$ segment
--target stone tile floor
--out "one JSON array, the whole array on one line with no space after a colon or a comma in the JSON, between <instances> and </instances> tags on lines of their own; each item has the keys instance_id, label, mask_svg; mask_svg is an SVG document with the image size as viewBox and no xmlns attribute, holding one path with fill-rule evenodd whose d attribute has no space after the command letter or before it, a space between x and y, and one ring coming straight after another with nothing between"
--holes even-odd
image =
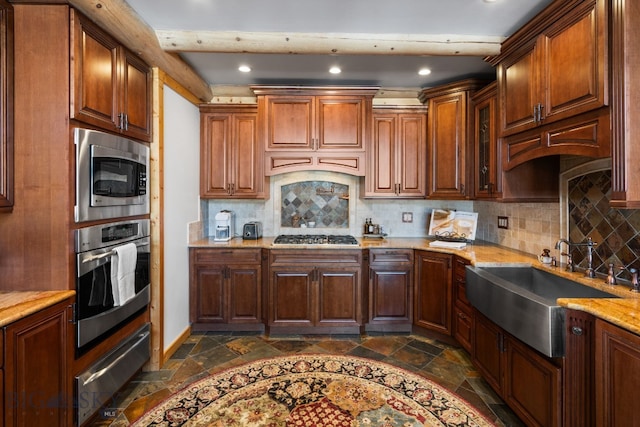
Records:
<instances>
[{"instance_id":1,"label":"stone tile floor","mask_svg":"<svg viewBox=\"0 0 640 427\"><path fill-rule=\"evenodd\" d=\"M100 411L88 426L112 427L127 426L147 411L186 385L216 372L254 360L276 356L300 353L328 353L359 356L381 361L418 373L454 392L471 404L499 426L524 426L518 418L491 389L472 365L468 354L463 350L432 339L414 335L312 336L293 335L268 337L261 335L238 333L194 332L159 371L140 373L109 402L108 407Z\"/></svg>"}]
</instances>

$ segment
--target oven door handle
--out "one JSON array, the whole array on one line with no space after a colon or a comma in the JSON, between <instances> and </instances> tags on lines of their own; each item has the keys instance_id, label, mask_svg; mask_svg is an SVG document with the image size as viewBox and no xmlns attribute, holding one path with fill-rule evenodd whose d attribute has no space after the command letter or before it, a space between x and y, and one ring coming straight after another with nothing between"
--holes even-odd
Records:
<instances>
[{"instance_id":1,"label":"oven door handle","mask_svg":"<svg viewBox=\"0 0 640 427\"><path fill-rule=\"evenodd\" d=\"M86 263L97 260L114 255L116 253L115 249L110 251L99 254L89 256L83 259L82 262L83 264ZM149 242L143 242L141 243L136 243L136 247L141 247L149 244L147 243Z\"/></svg>"}]
</instances>

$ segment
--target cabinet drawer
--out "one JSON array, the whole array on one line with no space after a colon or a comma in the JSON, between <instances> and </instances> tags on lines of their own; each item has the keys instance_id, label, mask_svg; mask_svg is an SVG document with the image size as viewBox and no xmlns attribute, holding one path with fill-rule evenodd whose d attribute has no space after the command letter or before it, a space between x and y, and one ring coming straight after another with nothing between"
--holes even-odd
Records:
<instances>
[{"instance_id":1,"label":"cabinet drawer","mask_svg":"<svg viewBox=\"0 0 640 427\"><path fill-rule=\"evenodd\" d=\"M376 263L413 263L413 250L391 249L370 249L369 254L370 264L372 265Z\"/></svg>"},{"instance_id":2,"label":"cabinet drawer","mask_svg":"<svg viewBox=\"0 0 640 427\"><path fill-rule=\"evenodd\" d=\"M460 277L463 281L466 280L466 271L465 267L470 264L469 263L466 259L456 257L455 259L454 266L454 273L456 277Z\"/></svg>"},{"instance_id":3,"label":"cabinet drawer","mask_svg":"<svg viewBox=\"0 0 640 427\"><path fill-rule=\"evenodd\" d=\"M282 249L284 250L271 250L271 265L286 264L296 264L305 265L322 264L329 263L338 265L353 264L360 266L362 258L362 252L359 250L295 250Z\"/></svg>"},{"instance_id":4,"label":"cabinet drawer","mask_svg":"<svg viewBox=\"0 0 640 427\"><path fill-rule=\"evenodd\" d=\"M191 253L193 262L198 263L222 263L226 264L231 263L261 263L261 249L214 249L192 248Z\"/></svg>"},{"instance_id":5,"label":"cabinet drawer","mask_svg":"<svg viewBox=\"0 0 640 427\"><path fill-rule=\"evenodd\" d=\"M455 304L460 306L469 310L471 306L466 296L466 283L464 280L460 280L457 276L454 280L454 288Z\"/></svg>"}]
</instances>

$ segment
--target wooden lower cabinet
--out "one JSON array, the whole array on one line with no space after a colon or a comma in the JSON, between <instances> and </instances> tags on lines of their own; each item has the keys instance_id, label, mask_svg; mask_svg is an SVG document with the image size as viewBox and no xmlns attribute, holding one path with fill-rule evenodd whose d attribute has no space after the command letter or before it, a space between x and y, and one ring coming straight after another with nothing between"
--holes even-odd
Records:
<instances>
[{"instance_id":1,"label":"wooden lower cabinet","mask_svg":"<svg viewBox=\"0 0 640 427\"><path fill-rule=\"evenodd\" d=\"M640 336L627 331L598 318L595 324L595 374L596 396L595 404L596 418L596 426L640 426L640 414L636 405L636 397L640 380Z\"/></svg>"},{"instance_id":2,"label":"wooden lower cabinet","mask_svg":"<svg viewBox=\"0 0 640 427\"><path fill-rule=\"evenodd\" d=\"M503 397L506 403L530 426L561 426L562 404L562 376L561 367L557 366L518 340L511 337L505 337L504 342L505 347Z\"/></svg>"},{"instance_id":3,"label":"wooden lower cabinet","mask_svg":"<svg viewBox=\"0 0 640 427\"><path fill-rule=\"evenodd\" d=\"M477 311L474 312L474 324L471 353L473 362L484 378L498 394L502 394L503 362L502 364L503 342L503 336L500 328Z\"/></svg>"},{"instance_id":4,"label":"wooden lower cabinet","mask_svg":"<svg viewBox=\"0 0 640 427\"><path fill-rule=\"evenodd\" d=\"M263 330L262 302L262 249L230 249L190 248L190 319L195 329L217 330L221 328L239 330Z\"/></svg>"},{"instance_id":5,"label":"wooden lower cabinet","mask_svg":"<svg viewBox=\"0 0 640 427\"><path fill-rule=\"evenodd\" d=\"M401 249L369 249L368 319L366 327L366 331L411 331L413 309L412 305L413 293L413 250Z\"/></svg>"},{"instance_id":6,"label":"wooden lower cabinet","mask_svg":"<svg viewBox=\"0 0 640 427\"><path fill-rule=\"evenodd\" d=\"M281 250L272 250L270 257L268 312L268 325L271 331L282 331L293 332L300 330L307 333L320 332L343 332L358 333L362 324L362 315L361 268L362 256L361 251L339 250L307 250L303 251Z\"/></svg>"},{"instance_id":7,"label":"wooden lower cabinet","mask_svg":"<svg viewBox=\"0 0 640 427\"><path fill-rule=\"evenodd\" d=\"M562 413L562 366L555 360L546 358L504 331L476 310L474 316L472 359L474 364L491 386L528 426L560 426Z\"/></svg>"},{"instance_id":8,"label":"wooden lower cabinet","mask_svg":"<svg viewBox=\"0 0 640 427\"><path fill-rule=\"evenodd\" d=\"M4 389L3 426L65 426L72 425L72 406L73 392L70 371L70 364L73 359L73 329L71 308L74 298L70 298L50 307L28 316L5 327L2 332L4 336L4 350L1 354L4 359L0 373L1 384Z\"/></svg>"},{"instance_id":9,"label":"wooden lower cabinet","mask_svg":"<svg viewBox=\"0 0 640 427\"><path fill-rule=\"evenodd\" d=\"M595 346L595 317L591 314L576 310L567 309L565 313L565 361L563 369L563 426L568 427L595 427L595 374L594 370Z\"/></svg>"},{"instance_id":10,"label":"wooden lower cabinet","mask_svg":"<svg viewBox=\"0 0 640 427\"><path fill-rule=\"evenodd\" d=\"M452 255L421 250L416 250L415 254L414 267L415 281L414 294L414 325L450 336L452 335L451 317L452 303Z\"/></svg>"}]
</instances>

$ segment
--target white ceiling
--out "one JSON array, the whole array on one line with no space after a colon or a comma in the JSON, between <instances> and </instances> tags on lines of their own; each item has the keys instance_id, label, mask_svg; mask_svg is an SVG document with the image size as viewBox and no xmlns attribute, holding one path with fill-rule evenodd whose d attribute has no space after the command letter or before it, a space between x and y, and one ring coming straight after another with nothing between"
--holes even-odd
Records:
<instances>
[{"instance_id":1,"label":"white ceiling","mask_svg":"<svg viewBox=\"0 0 640 427\"><path fill-rule=\"evenodd\" d=\"M553 0L498 0L491 2L480 0L176 0L125 0L155 32L161 41L168 34L193 37L197 41L199 51L184 52L181 47L174 48L213 88L215 93L222 93L224 87L261 84L302 85L371 85L386 88L424 88L472 76L494 78L495 72L482 58L486 55L470 54L462 47L460 55L422 54L434 50L424 49L403 50L407 40L422 41L440 38L455 40L462 39L500 41L511 34ZM385 47L384 54L373 54L370 50L358 51L357 46L347 54L322 54L325 44L338 43L356 38L376 40L378 36L397 42L398 49ZM283 50L267 38L261 45L237 43L237 47L223 47L222 37L232 36L232 41L248 40L255 34L259 37L275 33L291 41L310 36L311 42L306 46L292 51L303 53L269 53ZM340 66L343 71L338 75L328 74L328 68L334 65ZM417 71L425 66L433 70L429 76L418 76ZM237 71L240 64L249 65L253 70L247 74ZM403 55L396 52L412 52Z\"/></svg>"}]
</instances>

